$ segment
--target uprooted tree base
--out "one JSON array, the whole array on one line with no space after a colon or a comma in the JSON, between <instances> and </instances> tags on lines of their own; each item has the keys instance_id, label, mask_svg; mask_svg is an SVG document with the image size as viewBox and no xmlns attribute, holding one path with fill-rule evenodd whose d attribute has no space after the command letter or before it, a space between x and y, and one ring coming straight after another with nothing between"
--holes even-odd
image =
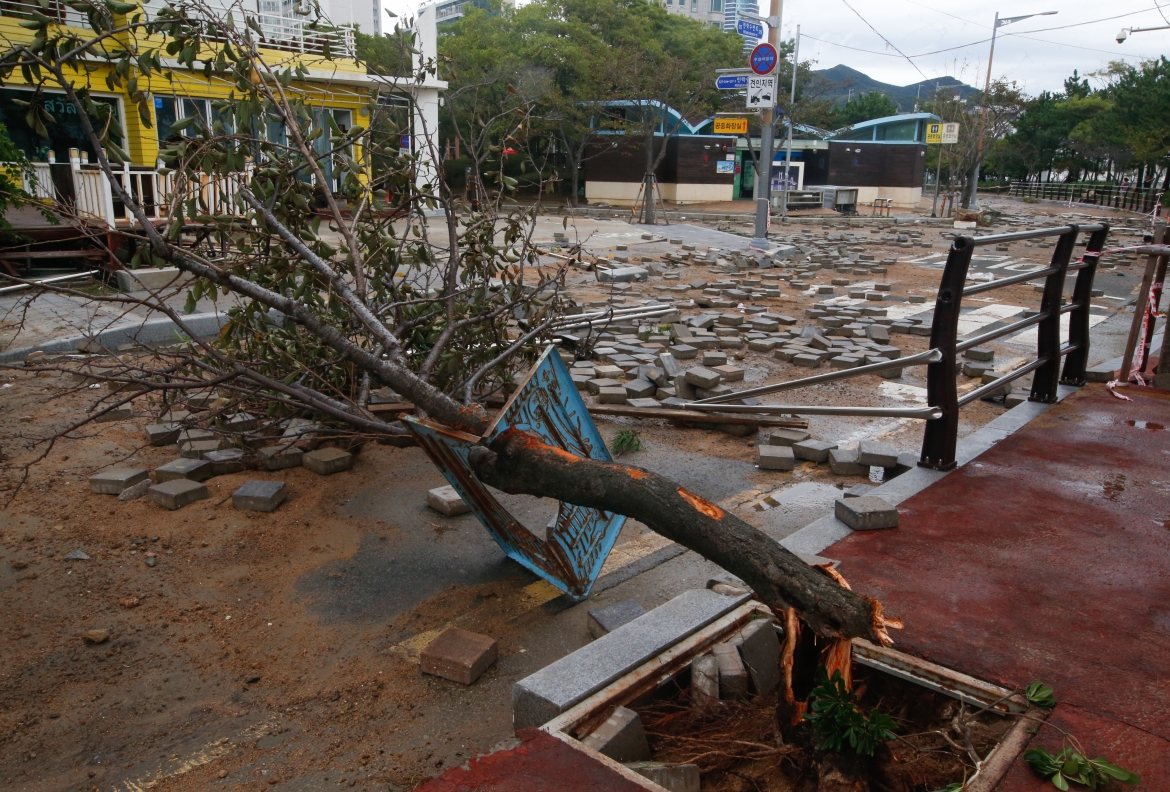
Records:
<instances>
[{"instance_id":1,"label":"uprooted tree base","mask_svg":"<svg viewBox=\"0 0 1170 792\"><path fill-rule=\"evenodd\" d=\"M952 698L859 665L853 670L856 701L865 712L875 707L895 720L898 738L880 744L873 757L823 751L810 724L789 725L786 719L778 718L777 696L770 695L748 700L718 702L715 708L694 707L689 700L685 677L663 689L659 698L632 707L641 715L655 762L698 764L704 792L934 792L973 776L976 767L965 747L967 733L975 751L984 758L1015 723L1013 718L986 712L974 713Z\"/></svg>"}]
</instances>

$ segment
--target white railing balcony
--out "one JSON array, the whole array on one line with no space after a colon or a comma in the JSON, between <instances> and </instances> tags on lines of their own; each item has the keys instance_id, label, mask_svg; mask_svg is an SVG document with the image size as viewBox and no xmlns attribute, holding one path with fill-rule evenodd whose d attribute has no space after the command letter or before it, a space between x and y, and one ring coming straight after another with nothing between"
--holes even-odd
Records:
<instances>
[{"instance_id":1,"label":"white railing balcony","mask_svg":"<svg viewBox=\"0 0 1170 792\"><path fill-rule=\"evenodd\" d=\"M356 58L356 40L354 28L342 27L326 29L313 29L312 23L289 17L269 15L258 15L257 19L262 35L259 45L268 48L291 52L324 55L327 49L332 57Z\"/></svg>"},{"instance_id":2,"label":"white railing balcony","mask_svg":"<svg viewBox=\"0 0 1170 792\"><path fill-rule=\"evenodd\" d=\"M34 11L61 24L89 29L89 21L85 15L56 0L50 0L43 6L34 0L30 2L24 2L9 0L3 0L0 4L0 17L8 17L20 19L32 19Z\"/></svg>"}]
</instances>

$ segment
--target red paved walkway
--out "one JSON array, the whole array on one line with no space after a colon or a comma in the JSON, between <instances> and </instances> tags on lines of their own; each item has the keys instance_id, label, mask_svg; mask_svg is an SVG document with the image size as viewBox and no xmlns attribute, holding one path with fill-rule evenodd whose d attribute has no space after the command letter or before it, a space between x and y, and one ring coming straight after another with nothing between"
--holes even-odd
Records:
<instances>
[{"instance_id":1,"label":"red paved walkway","mask_svg":"<svg viewBox=\"0 0 1170 792\"><path fill-rule=\"evenodd\" d=\"M1006 687L1021 688L1038 679L1054 686L1060 702L1051 721L1077 737L1091 756L1105 755L1142 776L1142 790L1170 791L1170 392L1125 388L1133 402L1118 400L1101 386L1088 386L959 470L900 505L899 529L854 533L824 553L842 561L841 571L855 589L880 599L888 612L905 619L906 629L895 634L897 648ZM1019 762L999 790L1049 790ZM1045 728L1036 739L1054 749L1061 743L1057 731Z\"/></svg>"}]
</instances>

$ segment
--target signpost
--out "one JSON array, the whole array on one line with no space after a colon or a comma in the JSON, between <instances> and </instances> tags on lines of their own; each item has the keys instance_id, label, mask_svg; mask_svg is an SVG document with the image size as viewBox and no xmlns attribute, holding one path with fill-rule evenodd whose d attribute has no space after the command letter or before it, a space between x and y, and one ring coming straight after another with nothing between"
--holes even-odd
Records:
<instances>
[{"instance_id":1,"label":"signpost","mask_svg":"<svg viewBox=\"0 0 1170 792\"><path fill-rule=\"evenodd\" d=\"M957 144L960 124L954 122L942 123L931 122L926 125L925 143L930 144L936 144L940 145L938 162L936 173L936 188L932 208L932 217L936 217L941 178L942 145Z\"/></svg>"},{"instance_id":2,"label":"signpost","mask_svg":"<svg viewBox=\"0 0 1170 792\"><path fill-rule=\"evenodd\" d=\"M776 89L776 79L775 75L770 74L765 76L751 76L748 80L746 107L750 110L770 110L775 107Z\"/></svg>"},{"instance_id":3,"label":"signpost","mask_svg":"<svg viewBox=\"0 0 1170 792\"><path fill-rule=\"evenodd\" d=\"M748 131L748 120L745 118L715 118L713 125L713 134L746 134Z\"/></svg>"},{"instance_id":4,"label":"signpost","mask_svg":"<svg viewBox=\"0 0 1170 792\"><path fill-rule=\"evenodd\" d=\"M748 74L737 74L735 75L724 75L717 77L716 84L717 89L724 90L746 90L748 86Z\"/></svg>"},{"instance_id":5,"label":"signpost","mask_svg":"<svg viewBox=\"0 0 1170 792\"><path fill-rule=\"evenodd\" d=\"M757 45L753 50L750 57L750 65L752 70L758 75L767 75L772 73L776 68L778 61L778 54L776 49L772 44L765 42Z\"/></svg>"},{"instance_id":6,"label":"signpost","mask_svg":"<svg viewBox=\"0 0 1170 792\"><path fill-rule=\"evenodd\" d=\"M737 31L741 36L758 40L764 38L764 28L763 24L742 19L737 19Z\"/></svg>"}]
</instances>

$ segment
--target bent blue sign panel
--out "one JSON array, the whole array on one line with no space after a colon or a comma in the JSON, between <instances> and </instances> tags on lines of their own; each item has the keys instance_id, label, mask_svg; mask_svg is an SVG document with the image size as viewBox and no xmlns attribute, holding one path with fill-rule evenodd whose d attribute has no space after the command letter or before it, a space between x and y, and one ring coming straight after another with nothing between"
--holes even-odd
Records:
<instances>
[{"instance_id":1,"label":"bent blue sign panel","mask_svg":"<svg viewBox=\"0 0 1170 792\"><path fill-rule=\"evenodd\" d=\"M624 523L626 517L596 509L561 503L555 522L546 530L530 531L508 512L475 476L467 460L470 449L478 444L486 445L511 427L540 437L543 442L580 456L607 462L613 461L557 350L549 346L482 439L432 422L408 417L402 419L420 445L507 555L570 596L580 598L588 595Z\"/></svg>"}]
</instances>

